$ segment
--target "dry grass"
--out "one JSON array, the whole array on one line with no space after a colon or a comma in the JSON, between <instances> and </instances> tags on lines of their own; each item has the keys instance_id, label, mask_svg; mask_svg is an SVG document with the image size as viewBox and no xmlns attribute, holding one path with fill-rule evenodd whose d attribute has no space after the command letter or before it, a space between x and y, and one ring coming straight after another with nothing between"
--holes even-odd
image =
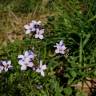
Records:
<instances>
[{"instance_id":1,"label":"dry grass","mask_svg":"<svg viewBox=\"0 0 96 96\"><path fill-rule=\"evenodd\" d=\"M43 22L43 23L47 22L47 17L49 16L53 16L58 14L52 13L41 14L41 15L34 12L35 13L28 13L28 14L17 12L19 13L16 13L11 11L9 12L4 12L6 13L2 12L1 11L0 17L1 21L0 22L0 44L2 45L6 45L7 43L7 41L12 42L16 39L22 40L24 36L24 27L23 26L28 23L32 20L35 20L33 19L38 20L44 21Z\"/></svg>"}]
</instances>

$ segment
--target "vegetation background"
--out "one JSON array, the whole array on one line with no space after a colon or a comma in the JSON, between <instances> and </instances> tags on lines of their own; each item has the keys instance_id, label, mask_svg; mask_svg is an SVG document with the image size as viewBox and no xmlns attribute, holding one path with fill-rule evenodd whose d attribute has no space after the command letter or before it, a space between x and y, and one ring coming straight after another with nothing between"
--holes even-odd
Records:
<instances>
[{"instance_id":1,"label":"vegetation background","mask_svg":"<svg viewBox=\"0 0 96 96\"><path fill-rule=\"evenodd\" d=\"M1 73L0 76L0 96L96 96L95 88L96 78L96 0L0 0L0 59L11 59L12 63L15 67L11 72L5 73ZM41 57L46 64L48 64L48 69L46 73L46 76L43 78L37 74L29 70L25 72L21 72L20 70L20 66L18 65L17 56L25 50L30 48L30 47L34 46L37 54L40 54ZM32 39L24 37L24 30L23 26L27 23L34 19L37 20L41 20L43 23L46 31L45 34L45 40L41 41L37 40L33 38ZM65 56L56 55L56 56L53 55L54 51L53 47L56 42L61 40L62 39L63 40L69 51ZM39 90L38 86L42 85L43 87Z\"/></svg>"}]
</instances>

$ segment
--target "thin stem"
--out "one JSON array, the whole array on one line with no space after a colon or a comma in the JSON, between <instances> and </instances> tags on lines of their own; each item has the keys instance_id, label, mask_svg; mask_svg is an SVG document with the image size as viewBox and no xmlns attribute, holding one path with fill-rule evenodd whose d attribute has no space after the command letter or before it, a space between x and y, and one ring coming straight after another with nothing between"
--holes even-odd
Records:
<instances>
[{"instance_id":1,"label":"thin stem","mask_svg":"<svg viewBox=\"0 0 96 96\"><path fill-rule=\"evenodd\" d=\"M82 42L82 35L81 37L80 44L79 55L80 56L79 61L82 66L82 60L83 56L82 58L83 54L82 56L83 49Z\"/></svg>"}]
</instances>

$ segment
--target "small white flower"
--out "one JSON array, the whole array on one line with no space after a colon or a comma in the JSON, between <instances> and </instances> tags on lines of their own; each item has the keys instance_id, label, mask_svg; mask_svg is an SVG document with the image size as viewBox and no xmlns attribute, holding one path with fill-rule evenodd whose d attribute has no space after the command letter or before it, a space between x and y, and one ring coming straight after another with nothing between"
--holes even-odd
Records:
<instances>
[{"instance_id":1,"label":"small white flower","mask_svg":"<svg viewBox=\"0 0 96 96\"><path fill-rule=\"evenodd\" d=\"M41 21L38 21L38 22L34 20L32 22L26 25L24 25L24 27L26 30L25 34L30 34L31 32L35 32L37 28L41 25Z\"/></svg>"},{"instance_id":2,"label":"small white flower","mask_svg":"<svg viewBox=\"0 0 96 96\"><path fill-rule=\"evenodd\" d=\"M42 65L42 60L40 60L40 65L36 70L36 72L40 73L44 78L45 75L44 70L48 69L47 68L46 65Z\"/></svg>"},{"instance_id":3,"label":"small white flower","mask_svg":"<svg viewBox=\"0 0 96 96\"><path fill-rule=\"evenodd\" d=\"M23 71L27 70L27 66L25 65L21 65L21 70Z\"/></svg>"},{"instance_id":4,"label":"small white flower","mask_svg":"<svg viewBox=\"0 0 96 96\"><path fill-rule=\"evenodd\" d=\"M26 51L25 51L24 55L25 57L29 57L30 59L34 60L34 58L36 55L30 50Z\"/></svg>"},{"instance_id":5,"label":"small white flower","mask_svg":"<svg viewBox=\"0 0 96 96\"><path fill-rule=\"evenodd\" d=\"M3 68L6 73L8 70L8 69L12 68L11 61L2 61Z\"/></svg>"},{"instance_id":6,"label":"small white flower","mask_svg":"<svg viewBox=\"0 0 96 96\"><path fill-rule=\"evenodd\" d=\"M44 38L43 33L44 33L44 29L39 30L41 29L37 29L36 31L35 38L43 39Z\"/></svg>"},{"instance_id":7,"label":"small white flower","mask_svg":"<svg viewBox=\"0 0 96 96\"><path fill-rule=\"evenodd\" d=\"M35 29L33 23L28 24L30 25L24 25L24 27L26 30L25 34L30 34L30 33L35 31Z\"/></svg>"},{"instance_id":8,"label":"small white flower","mask_svg":"<svg viewBox=\"0 0 96 96\"><path fill-rule=\"evenodd\" d=\"M55 53L59 54L57 53L64 54L65 54L66 47L65 46L62 40L58 43L55 44L57 45L53 46L57 48L55 51Z\"/></svg>"},{"instance_id":9,"label":"small white flower","mask_svg":"<svg viewBox=\"0 0 96 96\"><path fill-rule=\"evenodd\" d=\"M32 60L34 60L35 55L32 51L28 50L30 51L25 51L24 55L19 55L18 57L19 61L18 62L21 66L21 70L26 70L28 66L29 67L32 68L34 64L33 64Z\"/></svg>"}]
</instances>

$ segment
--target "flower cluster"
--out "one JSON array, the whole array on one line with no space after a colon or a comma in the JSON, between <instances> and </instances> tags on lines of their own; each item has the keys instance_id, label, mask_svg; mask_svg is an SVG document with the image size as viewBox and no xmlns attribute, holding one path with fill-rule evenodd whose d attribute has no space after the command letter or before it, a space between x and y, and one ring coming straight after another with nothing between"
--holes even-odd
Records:
<instances>
[{"instance_id":1,"label":"flower cluster","mask_svg":"<svg viewBox=\"0 0 96 96\"><path fill-rule=\"evenodd\" d=\"M26 25L24 25L24 27L26 30L25 34L35 33L35 38L43 39L44 38L43 33L44 35L44 29L42 28L41 21L38 21L32 20L32 22Z\"/></svg>"},{"instance_id":2,"label":"flower cluster","mask_svg":"<svg viewBox=\"0 0 96 96\"><path fill-rule=\"evenodd\" d=\"M4 61L0 61L0 73L3 71L7 72L8 70L12 69L13 66L11 65L11 61L6 61L8 60Z\"/></svg>"},{"instance_id":3,"label":"flower cluster","mask_svg":"<svg viewBox=\"0 0 96 96\"><path fill-rule=\"evenodd\" d=\"M25 51L23 55L18 55L18 62L21 66L21 70L27 70L28 67L39 73L43 76L45 76L44 71L46 69L47 69L46 65L44 65L46 64L42 65L42 60L40 60L40 65L37 67L36 68L33 62L34 59L36 55L30 50L27 51Z\"/></svg>"},{"instance_id":4,"label":"flower cluster","mask_svg":"<svg viewBox=\"0 0 96 96\"><path fill-rule=\"evenodd\" d=\"M34 71L41 74L41 76L45 77L43 76L45 76L44 70L48 69L47 68L46 64L41 64L43 63L41 59L39 62L39 64L37 67L34 63L34 60L36 56L34 52L32 50L28 50L23 53L25 54L18 55L17 59L18 57L18 63L21 67L21 71L22 69L23 71L28 69L29 68L30 68ZM35 33L35 38L43 39L44 38L43 33L44 35L44 29L42 28L41 21L37 21L33 20L32 22L27 25L24 26L24 27L26 30L25 34L26 32L26 34ZM9 70L14 66L11 65L11 61L5 60L7 61L0 61L0 73L3 71L7 72ZM55 49L55 53L58 54L58 53L61 54L65 54L65 52L66 48L64 42L63 44L63 40L62 39L59 43L55 43L57 44L53 47L57 48Z\"/></svg>"},{"instance_id":5,"label":"flower cluster","mask_svg":"<svg viewBox=\"0 0 96 96\"><path fill-rule=\"evenodd\" d=\"M19 62L18 62L21 66L21 70L26 70L28 66L29 67L32 68L33 66L33 62L32 62L34 59L35 55L32 51L28 50L30 51L24 51L26 52L22 55L18 55L18 58Z\"/></svg>"}]
</instances>

